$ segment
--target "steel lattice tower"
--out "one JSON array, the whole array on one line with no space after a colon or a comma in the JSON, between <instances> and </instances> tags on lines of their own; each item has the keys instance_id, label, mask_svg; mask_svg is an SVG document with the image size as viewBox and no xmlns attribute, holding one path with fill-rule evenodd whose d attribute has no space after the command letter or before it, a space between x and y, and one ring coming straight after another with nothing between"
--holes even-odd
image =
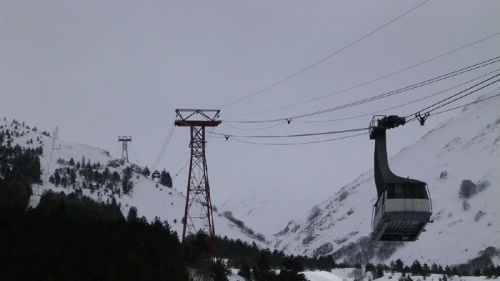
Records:
<instances>
[{"instance_id":1,"label":"steel lattice tower","mask_svg":"<svg viewBox=\"0 0 500 281\"><path fill-rule=\"evenodd\" d=\"M191 155L186 197L185 212L183 219L183 225L182 242L185 243L186 239L189 235L194 235L201 231L208 234L211 244L212 255L215 255L215 228L213 220L212 207L206 157L206 144L205 127L216 127L222 122L218 119L220 110L184 109L177 109L175 125L182 127L190 127L190 143Z\"/></svg>"},{"instance_id":2,"label":"steel lattice tower","mask_svg":"<svg viewBox=\"0 0 500 281\"><path fill-rule=\"evenodd\" d=\"M121 158L123 161L128 163L129 162L128 153L128 148L127 143L131 141L133 141L132 140L131 136L119 136L118 139L118 141L122 143L122 153Z\"/></svg>"}]
</instances>

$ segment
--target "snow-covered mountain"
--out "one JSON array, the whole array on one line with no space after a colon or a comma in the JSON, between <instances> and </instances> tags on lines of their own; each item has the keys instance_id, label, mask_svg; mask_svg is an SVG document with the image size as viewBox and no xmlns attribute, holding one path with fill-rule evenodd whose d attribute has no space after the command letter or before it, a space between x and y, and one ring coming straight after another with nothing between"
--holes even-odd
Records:
<instances>
[{"instance_id":1,"label":"snow-covered mountain","mask_svg":"<svg viewBox=\"0 0 500 281\"><path fill-rule=\"evenodd\" d=\"M131 207L135 207L139 216L145 216L149 221L157 217L163 220L167 220L173 230L180 235L182 231L182 218L184 214L185 197L181 191L158 184L142 173L144 169L134 164L125 163L112 157L109 152L101 149L81 144L69 143L57 140L54 142L50 134L20 122L3 118L0 122L0 130L9 132L11 145L32 148L43 147L43 154L40 159L43 183L32 185L33 192L30 205L36 206L44 192L49 191L69 193L76 192L100 202L109 202L116 201L126 217ZM261 247L268 247L268 243L265 238L254 231L227 211L219 213L214 211L214 221L217 235L245 241L250 243L254 242ZM132 171L130 180L133 187L129 193L125 194L121 185L121 180L127 167ZM98 172L98 176L94 177L86 175L83 171L87 165L93 173ZM56 185L54 177L56 170L61 177ZM116 171L118 180L114 182L110 179ZM104 179L96 180L104 174L109 175Z\"/></svg>"},{"instance_id":2,"label":"snow-covered mountain","mask_svg":"<svg viewBox=\"0 0 500 281\"><path fill-rule=\"evenodd\" d=\"M450 119L439 125L413 145L406 148L390 159L391 168L398 175L407 176L427 182L433 201L433 222L428 225L418 241L405 243L375 243L368 238L371 227L372 207L376 199L373 171L368 171L340 189L328 199L315 206L302 217L292 221L276 234L272 243L271 238L255 232L246 223L265 230L259 223L265 221L266 212L256 207L256 212L245 212L243 223L241 209L226 203L215 214L216 234L255 243L260 246L275 248L292 254L311 255L332 255L339 261L356 262L371 261L376 262L401 259L407 264L418 258L420 262L447 264L461 263L486 253L492 257L493 262L500 263L500 193L500 99L496 98L486 102L469 106ZM43 154L41 160L43 184L33 186L32 206L36 205L41 195L48 190L67 193L77 191L98 201L110 202L114 200L119 204L123 213L127 215L131 207L136 207L139 215L151 220L157 216L168 221L174 230L181 234L185 198L180 190L159 185L141 173L141 168L132 164L125 164L112 158L107 151L89 146L58 141L54 145L50 134L37 131L19 122L3 119L0 123L0 130L10 130L13 143L26 147L43 147ZM133 190L126 195L116 187L83 188L84 176L77 174L75 185L69 184L65 187L51 183L50 178L56 170L63 171L73 168L70 160L98 165L92 169L102 172L107 168L109 173L117 172L122 178L125 167L131 167ZM459 190L464 180L476 192L466 199L460 197ZM254 201L238 202L240 208L247 203L250 207L272 199L253 196ZM398 134L396 129L388 131L388 145L391 145L391 134Z\"/></svg>"},{"instance_id":3,"label":"snow-covered mountain","mask_svg":"<svg viewBox=\"0 0 500 281\"><path fill-rule=\"evenodd\" d=\"M280 232L276 235L276 247L293 254L322 255L332 254L338 260L353 262L371 261L376 262L394 260L400 258L407 264L417 260L428 263L453 264L462 263L485 253L492 257L494 263L499 263L500 243L500 98L495 98L488 101L468 106L452 118L439 125L414 144L404 149L390 159L390 166L397 175L406 176L424 181L428 184L432 200L433 210L432 221L416 242L398 243L374 242L370 239L372 207L376 200L376 191L372 171L368 171L337 191L334 195L314 207L302 217L292 221ZM464 179L473 192L467 200L458 194ZM391 134L397 134L397 129L388 131L388 145L390 146Z\"/></svg>"}]
</instances>

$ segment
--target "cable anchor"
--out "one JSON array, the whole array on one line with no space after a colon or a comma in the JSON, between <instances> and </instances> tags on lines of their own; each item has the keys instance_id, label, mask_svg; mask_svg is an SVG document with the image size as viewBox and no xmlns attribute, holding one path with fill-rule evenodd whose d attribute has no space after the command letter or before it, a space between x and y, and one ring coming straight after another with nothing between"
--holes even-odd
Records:
<instances>
[{"instance_id":1,"label":"cable anchor","mask_svg":"<svg viewBox=\"0 0 500 281\"><path fill-rule=\"evenodd\" d=\"M423 115L420 114L420 112L417 112L415 115L415 117L419 122L421 126L424 126L425 124L426 119L431 115L429 114L431 113L427 112Z\"/></svg>"},{"instance_id":2,"label":"cable anchor","mask_svg":"<svg viewBox=\"0 0 500 281\"><path fill-rule=\"evenodd\" d=\"M290 124L292 120L292 118L287 118L286 120L288 125L289 124Z\"/></svg>"},{"instance_id":3,"label":"cable anchor","mask_svg":"<svg viewBox=\"0 0 500 281\"><path fill-rule=\"evenodd\" d=\"M229 135L224 135L225 140L228 141L230 137Z\"/></svg>"}]
</instances>

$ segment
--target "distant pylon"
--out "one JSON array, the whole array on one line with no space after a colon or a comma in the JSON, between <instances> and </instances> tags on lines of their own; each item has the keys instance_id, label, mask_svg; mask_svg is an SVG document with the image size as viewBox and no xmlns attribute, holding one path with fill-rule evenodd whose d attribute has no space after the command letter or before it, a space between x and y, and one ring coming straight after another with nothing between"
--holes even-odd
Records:
<instances>
[{"instance_id":1,"label":"distant pylon","mask_svg":"<svg viewBox=\"0 0 500 281\"><path fill-rule=\"evenodd\" d=\"M52 135L52 150L56 150L60 149L60 145L58 145L58 127L56 126L54 131Z\"/></svg>"},{"instance_id":2,"label":"distant pylon","mask_svg":"<svg viewBox=\"0 0 500 281\"><path fill-rule=\"evenodd\" d=\"M185 213L182 220L183 224L182 242L186 244L186 239L190 235L194 235L201 231L208 234L210 241L211 254L214 258L216 254L215 243L215 231L208 175L206 156L205 152L206 146L205 127L216 127L222 122L218 120L220 110L182 109L177 109L175 125L182 127L190 127L190 133L191 137L189 146L191 150L190 166L189 171L186 196Z\"/></svg>"},{"instance_id":3,"label":"distant pylon","mask_svg":"<svg viewBox=\"0 0 500 281\"><path fill-rule=\"evenodd\" d=\"M122 143L122 151L121 160L128 163L129 161L128 154L128 150L127 143L133 140L131 136L119 136L118 139L118 141Z\"/></svg>"}]
</instances>

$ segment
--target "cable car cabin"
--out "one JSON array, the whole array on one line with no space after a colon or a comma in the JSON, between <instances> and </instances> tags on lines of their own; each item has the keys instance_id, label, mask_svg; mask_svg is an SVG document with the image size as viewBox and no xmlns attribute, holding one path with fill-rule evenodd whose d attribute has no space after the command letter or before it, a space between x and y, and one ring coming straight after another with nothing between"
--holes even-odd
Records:
<instances>
[{"instance_id":1,"label":"cable car cabin","mask_svg":"<svg viewBox=\"0 0 500 281\"><path fill-rule=\"evenodd\" d=\"M431 214L431 205L425 183L417 181L411 182L389 183L384 191L377 201L374 207L375 213L372 226L372 238L376 240L385 241L415 241L423 230L430 218Z\"/></svg>"},{"instance_id":2,"label":"cable car cabin","mask_svg":"<svg viewBox=\"0 0 500 281\"><path fill-rule=\"evenodd\" d=\"M392 173L389 167L388 163L386 147L386 130L406 123L404 117L394 116L383 116L379 119L375 119L379 116L374 116L370 128L370 139L375 139L374 168L375 180L377 191L378 200L374 206L374 212L372 226L372 238L376 240L385 241L413 241L417 240L430 218L432 211L431 200L425 183L417 180L400 177Z\"/></svg>"}]
</instances>

